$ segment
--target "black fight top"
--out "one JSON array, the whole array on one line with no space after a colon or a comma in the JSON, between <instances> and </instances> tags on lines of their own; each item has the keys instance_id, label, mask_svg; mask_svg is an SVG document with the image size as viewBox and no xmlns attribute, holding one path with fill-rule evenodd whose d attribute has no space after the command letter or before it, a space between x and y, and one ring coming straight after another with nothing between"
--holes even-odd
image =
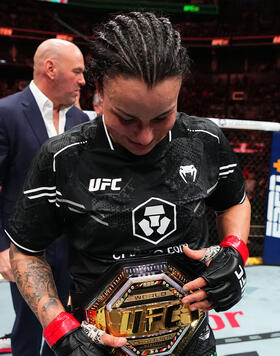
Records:
<instances>
[{"instance_id":1,"label":"black fight top","mask_svg":"<svg viewBox=\"0 0 280 356\"><path fill-rule=\"evenodd\" d=\"M243 176L234 154L227 140L219 128L209 120L178 113L174 127L162 141L147 155L137 156L111 141L102 117L73 129L49 140L41 149L34 161L25 184L24 191L11 218L6 231L12 242L20 248L30 253L42 252L52 241L64 231L68 234L70 249L70 270L76 290L83 291L117 261L126 261L135 256L171 255L175 257L183 254L183 246L187 243L192 248L197 249L208 246L208 233L205 213L207 205L218 211L223 211L243 201L245 196Z\"/></svg>"}]
</instances>

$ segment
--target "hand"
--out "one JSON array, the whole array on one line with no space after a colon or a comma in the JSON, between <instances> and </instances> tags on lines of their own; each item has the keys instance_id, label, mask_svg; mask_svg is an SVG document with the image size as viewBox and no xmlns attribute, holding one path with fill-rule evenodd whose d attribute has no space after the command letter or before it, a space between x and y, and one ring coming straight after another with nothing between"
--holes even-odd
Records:
<instances>
[{"instance_id":1,"label":"hand","mask_svg":"<svg viewBox=\"0 0 280 356\"><path fill-rule=\"evenodd\" d=\"M205 272L202 273L202 277L206 280L208 284L205 288L208 298L212 303L213 308L218 312L228 310L238 302L241 300L246 284L246 275L244 267L244 261L239 251L232 247L221 247L220 251L212 260Z\"/></svg>"},{"instance_id":2,"label":"hand","mask_svg":"<svg viewBox=\"0 0 280 356\"><path fill-rule=\"evenodd\" d=\"M84 355L91 356L108 356L109 350L103 347L99 347L86 335L81 327L79 327L74 331L66 335L63 339L58 341L52 349L54 350L56 356L69 356L67 355L76 356L80 356ZM104 345L116 348L123 346L126 343L119 339L125 339L117 337L104 333L102 339Z\"/></svg>"},{"instance_id":3,"label":"hand","mask_svg":"<svg viewBox=\"0 0 280 356\"><path fill-rule=\"evenodd\" d=\"M108 334L90 325L84 327L84 321L81 325L70 313L62 312L48 325L44 331L44 337L57 356L66 356L71 354L71 356L80 356L84 355L93 356L103 356L108 355L108 350L103 346L98 347L97 343L116 348L120 347L126 344L126 339L122 337L116 337ZM91 326L93 330L90 329Z\"/></svg>"},{"instance_id":4,"label":"hand","mask_svg":"<svg viewBox=\"0 0 280 356\"><path fill-rule=\"evenodd\" d=\"M205 311L209 310L213 308L216 311L224 311L230 308L238 302L242 297L246 283L246 275L244 267L244 259L246 260L245 246L243 242L241 246L236 245L237 249L232 246L232 241L230 241L230 246L226 246L227 238L223 240L221 245L226 247L220 247L220 251L215 254L213 258L206 262L207 269L202 274L202 276L188 283L183 287L185 291L195 290L195 292L182 299L182 303L193 303L190 307L191 311L201 307ZM204 256L207 249L197 250L199 251L191 250L187 246L185 252L189 258L200 259ZM203 289L196 290L201 287ZM241 255L239 252L241 249Z\"/></svg>"},{"instance_id":5,"label":"hand","mask_svg":"<svg viewBox=\"0 0 280 356\"><path fill-rule=\"evenodd\" d=\"M95 326L90 324L85 321L83 321L81 326L83 330L90 339L95 343L104 344L104 345L116 348L120 347L126 344L127 340L123 337L117 337L109 334L99 329Z\"/></svg>"},{"instance_id":6,"label":"hand","mask_svg":"<svg viewBox=\"0 0 280 356\"><path fill-rule=\"evenodd\" d=\"M183 304L190 303L190 310L196 310L200 308L204 311L208 311L208 310L212 309L212 304L207 298L207 294L203 288L208 284L203 277L199 277L189 282L183 286L184 291L188 292L193 291L185 297L181 299ZM204 256L206 252L206 248L199 250L193 250L186 246L184 248L184 252L187 257L191 259L197 260L201 260ZM209 265L210 261L205 264Z\"/></svg>"},{"instance_id":7,"label":"hand","mask_svg":"<svg viewBox=\"0 0 280 356\"><path fill-rule=\"evenodd\" d=\"M9 248L0 252L0 273L2 274L3 278L9 281L14 282L16 282L15 281L11 267L9 255L9 250L10 250Z\"/></svg>"}]
</instances>

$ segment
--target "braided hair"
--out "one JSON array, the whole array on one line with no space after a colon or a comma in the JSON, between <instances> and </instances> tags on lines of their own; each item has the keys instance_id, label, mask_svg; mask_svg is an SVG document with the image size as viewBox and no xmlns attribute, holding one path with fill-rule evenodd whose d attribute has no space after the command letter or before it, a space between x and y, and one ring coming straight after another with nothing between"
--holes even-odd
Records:
<instances>
[{"instance_id":1,"label":"braided hair","mask_svg":"<svg viewBox=\"0 0 280 356\"><path fill-rule=\"evenodd\" d=\"M103 84L104 78L112 78L118 75L125 75L131 77L138 78L144 81L148 87L152 87L156 84L169 77L176 76L183 78L189 71L190 61L186 48L182 47L180 35L172 26L169 20L164 17L158 17L154 14L149 12L131 12L126 14L119 14L105 24L102 31L97 32L96 39L93 43L92 54L92 59L88 67L89 80L94 82L101 92L103 92Z\"/></svg>"}]
</instances>

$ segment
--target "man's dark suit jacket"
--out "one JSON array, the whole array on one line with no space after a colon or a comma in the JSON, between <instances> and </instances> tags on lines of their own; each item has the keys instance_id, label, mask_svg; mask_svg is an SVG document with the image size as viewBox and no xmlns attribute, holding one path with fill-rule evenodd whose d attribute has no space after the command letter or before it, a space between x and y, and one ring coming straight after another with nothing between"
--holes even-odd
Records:
<instances>
[{"instance_id":1,"label":"man's dark suit jacket","mask_svg":"<svg viewBox=\"0 0 280 356\"><path fill-rule=\"evenodd\" d=\"M27 86L23 91L4 98L0 100L0 184L3 187L0 198L0 252L10 247L10 242L4 231L5 225L15 205L17 199L23 187L24 181L32 160L34 156L43 143L49 138L46 129L40 110L30 89ZM88 116L74 106L66 113L66 121L65 130L89 120Z\"/></svg>"}]
</instances>

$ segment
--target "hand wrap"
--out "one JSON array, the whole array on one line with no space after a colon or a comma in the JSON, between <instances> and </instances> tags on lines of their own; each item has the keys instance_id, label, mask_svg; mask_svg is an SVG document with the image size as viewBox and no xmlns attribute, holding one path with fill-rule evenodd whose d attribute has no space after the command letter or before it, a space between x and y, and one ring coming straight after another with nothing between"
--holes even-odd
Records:
<instances>
[{"instance_id":1,"label":"hand wrap","mask_svg":"<svg viewBox=\"0 0 280 356\"><path fill-rule=\"evenodd\" d=\"M227 310L237 303L242 297L246 283L246 275L244 267L249 254L246 244L236 236L228 236L220 244L220 249L215 249L215 253L208 267L202 274L202 277L206 280L207 285L204 289L207 294L207 298L211 303L216 312Z\"/></svg>"},{"instance_id":2,"label":"hand wrap","mask_svg":"<svg viewBox=\"0 0 280 356\"><path fill-rule=\"evenodd\" d=\"M70 313L62 312L44 329L44 336L47 342L57 356L66 356L70 354L73 356L80 356L84 355L93 356L103 356L108 355L108 351L102 348L98 348L96 344L101 343L101 337L104 332L85 322L81 325Z\"/></svg>"}]
</instances>

